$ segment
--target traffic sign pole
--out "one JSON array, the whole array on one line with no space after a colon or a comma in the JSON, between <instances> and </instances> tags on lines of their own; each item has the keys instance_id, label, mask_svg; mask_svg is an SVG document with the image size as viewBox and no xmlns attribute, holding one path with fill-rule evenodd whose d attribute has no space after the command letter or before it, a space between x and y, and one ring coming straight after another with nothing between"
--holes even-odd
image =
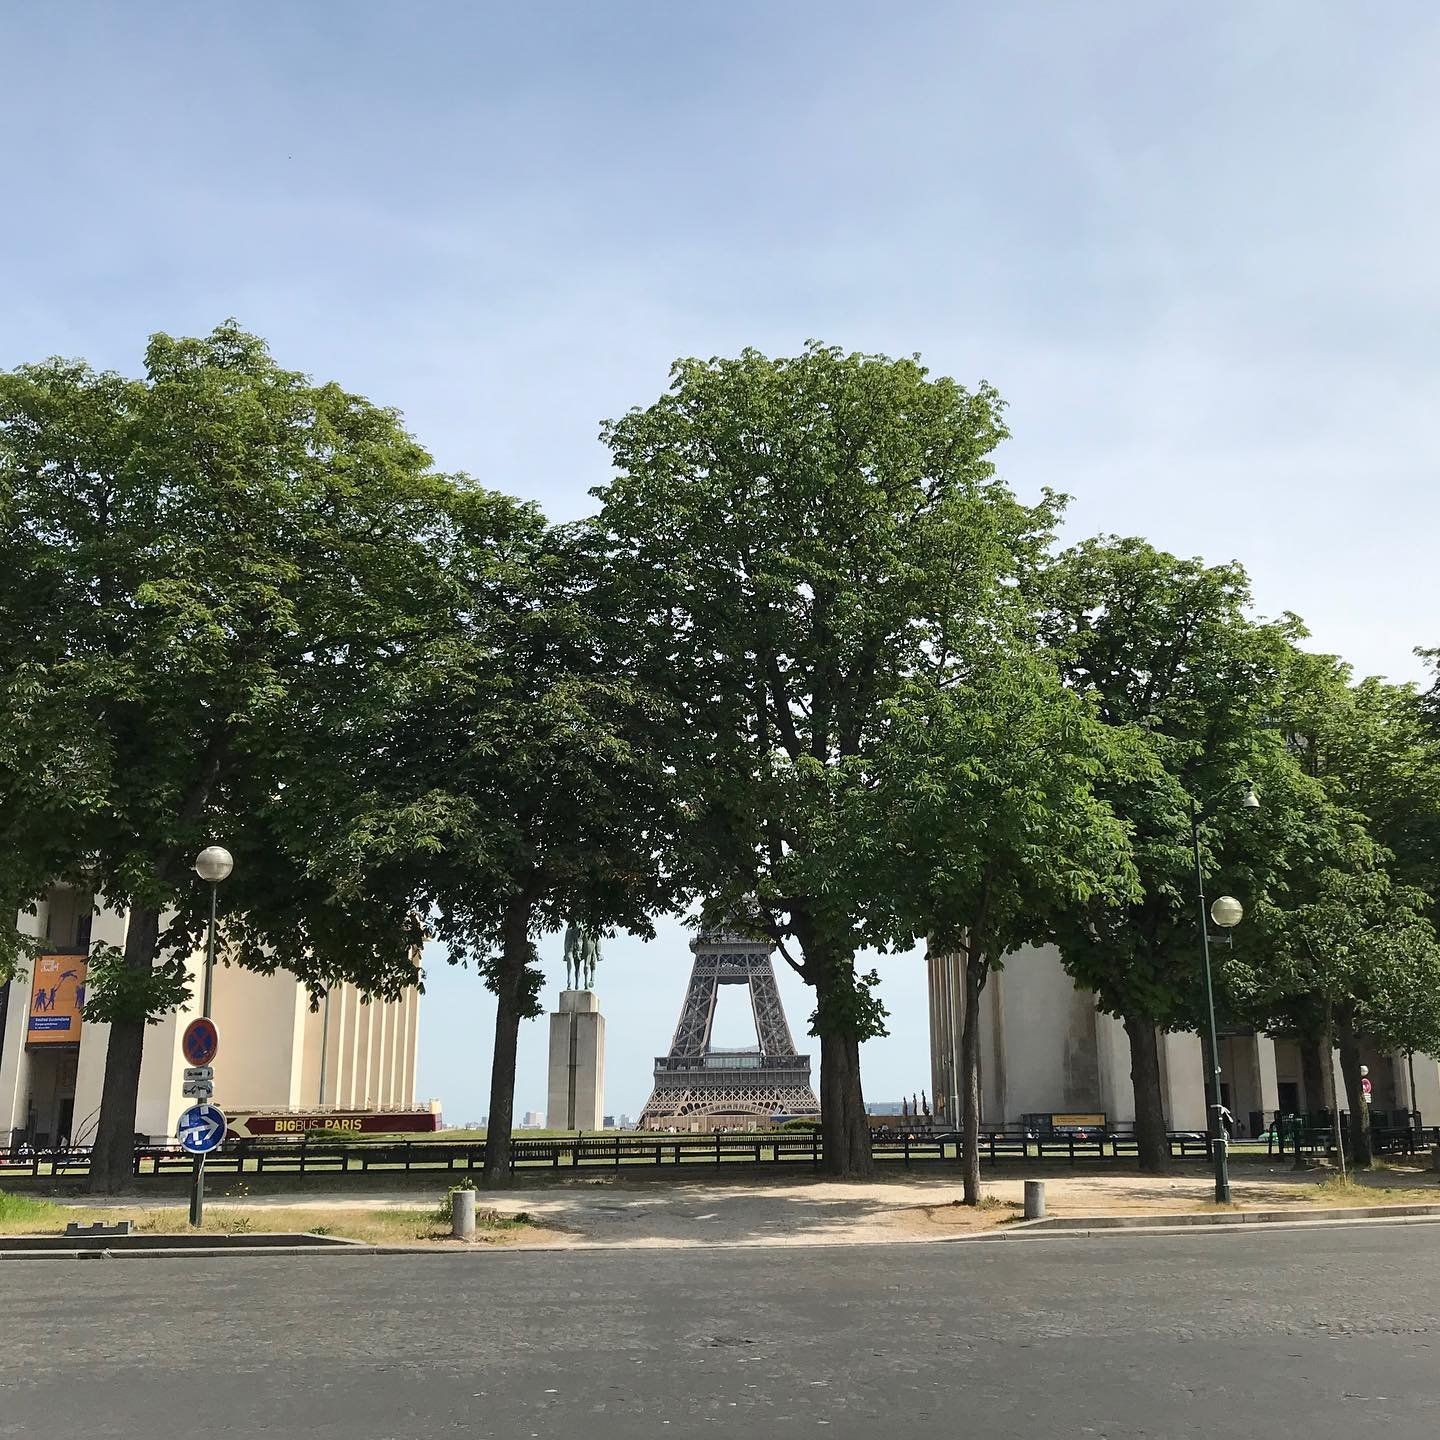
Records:
<instances>
[{"instance_id":1,"label":"traffic sign pole","mask_svg":"<svg viewBox=\"0 0 1440 1440\"><path fill-rule=\"evenodd\" d=\"M210 886L210 908L203 987L202 1018L208 1020L210 1016L212 1003L218 885L213 882ZM205 1153L199 1153L195 1159L189 1217L190 1225L197 1229L202 1227L204 1215L204 1183Z\"/></svg>"},{"instance_id":2,"label":"traffic sign pole","mask_svg":"<svg viewBox=\"0 0 1440 1440\"><path fill-rule=\"evenodd\" d=\"M198 1229L203 1225L204 1201L204 1177L205 1155L196 1155L193 1164L192 1187L189 1214L189 1222L191 1226Z\"/></svg>"}]
</instances>

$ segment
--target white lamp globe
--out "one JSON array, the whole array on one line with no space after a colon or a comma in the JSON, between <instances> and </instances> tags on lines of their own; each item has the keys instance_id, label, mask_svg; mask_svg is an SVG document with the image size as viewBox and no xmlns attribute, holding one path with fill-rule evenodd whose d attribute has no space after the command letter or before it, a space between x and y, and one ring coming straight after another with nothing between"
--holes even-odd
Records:
<instances>
[{"instance_id":1,"label":"white lamp globe","mask_svg":"<svg viewBox=\"0 0 1440 1440\"><path fill-rule=\"evenodd\" d=\"M1244 909L1241 903L1232 896L1222 895L1215 900L1211 907L1211 918L1221 928L1230 928L1238 924L1244 916Z\"/></svg>"},{"instance_id":2,"label":"white lamp globe","mask_svg":"<svg viewBox=\"0 0 1440 1440\"><path fill-rule=\"evenodd\" d=\"M213 884L217 884L227 878L233 871L234 861L230 852L222 846L212 845L202 850L196 858L193 868L203 881Z\"/></svg>"}]
</instances>

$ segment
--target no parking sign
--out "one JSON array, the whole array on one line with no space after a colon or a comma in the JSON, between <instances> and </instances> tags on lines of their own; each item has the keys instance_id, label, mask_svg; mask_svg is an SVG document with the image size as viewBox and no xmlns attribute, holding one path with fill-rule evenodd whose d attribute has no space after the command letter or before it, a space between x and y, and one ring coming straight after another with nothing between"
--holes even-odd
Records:
<instances>
[{"instance_id":1,"label":"no parking sign","mask_svg":"<svg viewBox=\"0 0 1440 1440\"><path fill-rule=\"evenodd\" d=\"M193 1019L187 1026L182 1036L182 1051L187 1062L191 1067L210 1066L218 1052L218 1031L213 1020L207 1017Z\"/></svg>"}]
</instances>

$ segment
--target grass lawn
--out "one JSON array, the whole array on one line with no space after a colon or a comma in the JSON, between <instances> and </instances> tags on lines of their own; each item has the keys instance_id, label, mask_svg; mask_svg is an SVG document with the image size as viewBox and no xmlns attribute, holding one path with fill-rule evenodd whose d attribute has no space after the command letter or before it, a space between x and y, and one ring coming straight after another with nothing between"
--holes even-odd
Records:
<instances>
[{"instance_id":1,"label":"grass lawn","mask_svg":"<svg viewBox=\"0 0 1440 1440\"><path fill-rule=\"evenodd\" d=\"M430 1209L350 1208L332 1211L309 1208L267 1208L262 1211L226 1209L223 1202L207 1204L202 1232L216 1234L267 1232L328 1234L380 1244L451 1241L448 1197ZM70 1222L89 1224L131 1219L137 1232L156 1234L190 1233L187 1206L118 1205L77 1208L30 1196L0 1191L0 1235L62 1235ZM519 1237L531 1223L525 1215L508 1216L481 1209L477 1211L477 1243L506 1244Z\"/></svg>"},{"instance_id":2,"label":"grass lawn","mask_svg":"<svg viewBox=\"0 0 1440 1440\"><path fill-rule=\"evenodd\" d=\"M1394 1179L1382 1171L1370 1171L1368 1181L1335 1174L1308 1188L1316 1203L1328 1206L1358 1206L1396 1204L1435 1204L1440 1198L1434 1188L1422 1188L1393 1183L1403 1178L1403 1173L1392 1172Z\"/></svg>"}]
</instances>

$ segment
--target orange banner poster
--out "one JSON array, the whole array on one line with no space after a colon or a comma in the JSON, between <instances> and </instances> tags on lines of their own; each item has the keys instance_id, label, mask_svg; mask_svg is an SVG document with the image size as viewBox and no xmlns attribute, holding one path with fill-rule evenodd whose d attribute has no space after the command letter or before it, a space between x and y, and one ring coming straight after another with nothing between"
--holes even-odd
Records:
<instances>
[{"instance_id":1,"label":"orange banner poster","mask_svg":"<svg viewBox=\"0 0 1440 1440\"><path fill-rule=\"evenodd\" d=\"M87 969L85 956L73 955L42 955L35 961L26 1043L31 1046L57 1044L75 1045L79 1043L85 997Z\"/></svg>"}]
</instances>

